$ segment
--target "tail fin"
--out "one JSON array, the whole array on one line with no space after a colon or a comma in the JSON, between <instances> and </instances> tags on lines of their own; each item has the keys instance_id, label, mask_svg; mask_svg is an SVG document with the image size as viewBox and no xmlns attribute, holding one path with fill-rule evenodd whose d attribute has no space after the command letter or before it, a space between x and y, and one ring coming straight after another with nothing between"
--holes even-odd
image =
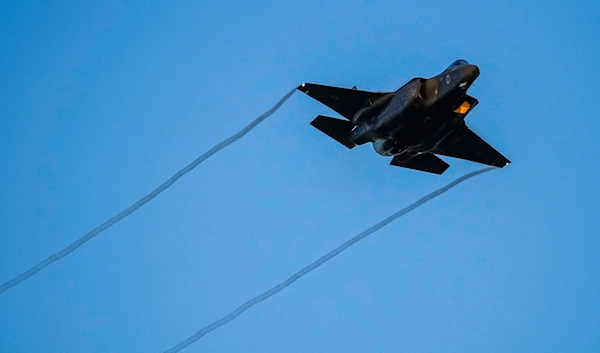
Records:
<instances>
[{"instance_id":1,"label":"tail fin","mask_svg":"<svg viewBox=\"0 0 600 353\"><path fill-rule=\"evenodd\" d=\"M311 125L329 136L345 146L350 149L354 148L356 145L350 139L350 134L355 125L348 121L329 117L325 116L319 115L311 123Z\"/></svg>"}]
</instances>

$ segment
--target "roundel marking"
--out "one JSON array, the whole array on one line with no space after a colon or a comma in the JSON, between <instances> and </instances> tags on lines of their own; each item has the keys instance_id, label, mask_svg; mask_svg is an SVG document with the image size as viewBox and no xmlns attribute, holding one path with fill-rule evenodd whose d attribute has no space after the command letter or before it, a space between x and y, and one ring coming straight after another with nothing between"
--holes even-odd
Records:
<instances>
[{"instance_id":1,"label":"roundel marking","mask_svg":"<svg viewBox=\"0 0 600 353\"><path fill-rule=\"evenodd\" d=\"M451 79L449 73L445 78L446 84L450 84Z\"/></svg>"}]
</instances>

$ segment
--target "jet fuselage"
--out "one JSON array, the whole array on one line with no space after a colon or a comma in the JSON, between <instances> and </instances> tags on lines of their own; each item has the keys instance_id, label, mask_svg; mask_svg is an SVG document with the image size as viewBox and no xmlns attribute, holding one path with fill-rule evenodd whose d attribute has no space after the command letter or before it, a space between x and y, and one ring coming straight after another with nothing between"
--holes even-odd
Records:
<instances>
[{"instance_id":1,"label":"jet fuselage","mask_svg":"<svg viewBox=\"0 0 600 353\"><path fill-rule=\"evenodd\" d=\"M312 126L349 149L353 149L358 145L372 143L376 152L384 156L392 156L390 165L441 175L450 165L438 156L450 157L502 168L511 162L466 125L465 118L478 104L478 99L466 93L479 75L479 68L462 59L455 61L439 74L426 79L417 76L395 91L374 91L360 90L355 86L351 88L345 88L312 83L302 83L297 89L325 105L343 117L343 119L319 115L310 122Z\"/></svg>"},{"instance_id":2,"label":"jet fuselage","mask_svg":"<svg viewBox=\"0 0 600 353\"><path fill-rule=\"evenodd\" d=\"M350 135L351 141L358 145L372 142L376 152L385 156L394 156L404 157L408 160L414 156L434 150L461 122L465 118L456 119L457 114L453 114L455 110L460 109L467 91L479 75L478 67L462 61L458 61L441 73L428 79L420 78L414 78L394 92L380 98L373 102L367 102L364 108L358 111L352 120L356 125Z\"/></svg>"}]
</instances>

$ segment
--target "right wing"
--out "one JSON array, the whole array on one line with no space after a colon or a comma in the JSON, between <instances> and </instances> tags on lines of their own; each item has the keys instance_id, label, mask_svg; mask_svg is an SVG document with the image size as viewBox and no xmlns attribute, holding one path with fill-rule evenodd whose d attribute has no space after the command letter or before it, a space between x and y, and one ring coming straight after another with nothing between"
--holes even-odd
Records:
<instances>
[{"instance_id":1,"label":"right wing","mask_svg":"<svg viewBox=\"0 0 600 353\"><path fill-rule=\"evenodd\" d=\"M471 130L467 126L463 121L449 136L445 138L443 145L439 150L435 150L434 153L442 155L471 161L483 164L502 168L511 162Z\"/></svg>"},{"instance_id":2,"label":"right wing","mask_svg":"<svg viewBox=\"0 0 600 353\"><path fill-rule=\"evenodd\" d=\"M351 121L354 116L360 109L373 102L379 98L391 92L373 92L358 90L354 88L352 89L321 85L309 83L304 83L296 88L337 112L347 119Z\"/></svg>"},{"instance_id":3,"label":"right wing","mask_svg":"<svg viewBox=\"0 0 600 353\"><path fill-rule=\"evenodd\" d=\"M427 172L436 174L440 175L444 173L447 168L448 170L449 165L438 157L433 154L429 153L425 153L416 156L412 158L407 162L402 162L396 155L389 164L392 165Z\"/></svg>"}]
</instances>

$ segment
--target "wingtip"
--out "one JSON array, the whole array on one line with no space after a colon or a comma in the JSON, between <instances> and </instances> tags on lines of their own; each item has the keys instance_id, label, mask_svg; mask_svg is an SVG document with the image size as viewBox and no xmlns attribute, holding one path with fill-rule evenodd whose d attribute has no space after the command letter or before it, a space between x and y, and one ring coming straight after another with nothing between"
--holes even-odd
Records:
<instances>
[{"instance_id":1,"label":"wingtip","mask_svg":"<svg viewBox=\"0 0 600 353\"><path fill-rule=\"evenodd\" d=\"M299 90L303 92L306 92L307 90L306 83L304 83L300 84L297 88Z\"/></svg>"},{"instance_id":2,"label":"wingtip","mask_svg":"<svg viewBox=\"0 0 600 353\"><path fill-rule=\"evenodd\" d=\"M499 163L495 165L495 166L499 168L503 168L512 163L510 160L506 159L502 162L505 164Z\"/></svg>"}]
</instances>

